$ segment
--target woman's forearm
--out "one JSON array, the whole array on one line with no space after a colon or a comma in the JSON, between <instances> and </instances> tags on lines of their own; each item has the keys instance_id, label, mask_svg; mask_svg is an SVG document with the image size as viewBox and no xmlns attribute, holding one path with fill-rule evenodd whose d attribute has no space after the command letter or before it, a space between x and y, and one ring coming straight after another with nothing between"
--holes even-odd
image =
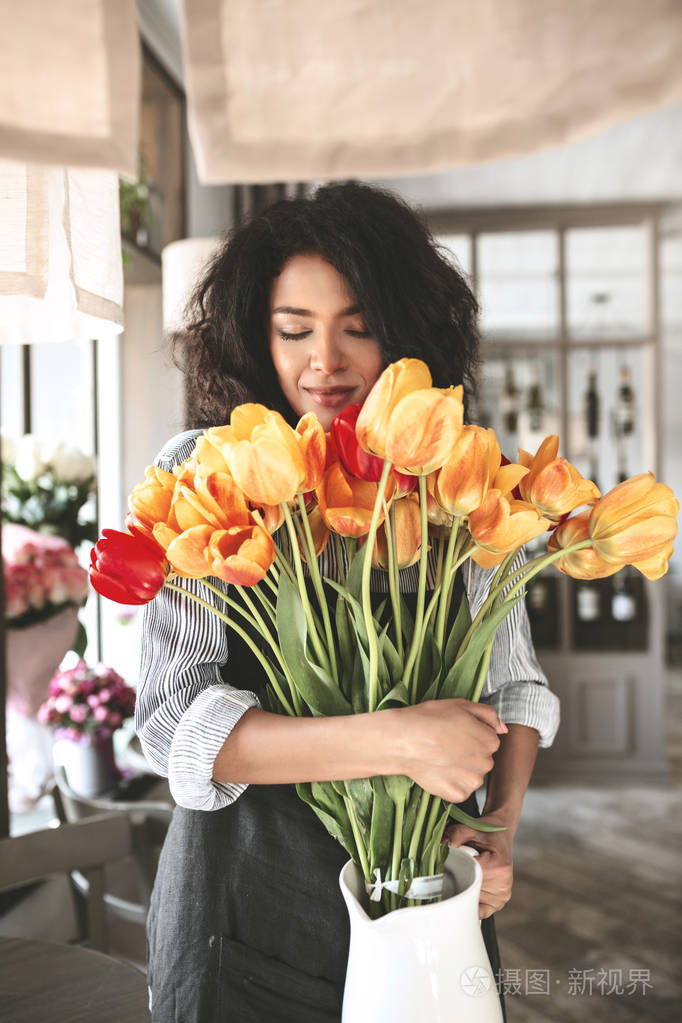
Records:
<instances>
[{"instance_id":1,"label":"woman's forearm","mask_svg":"<svg viewBox=\"0 0 682 1023\"><path fill-rule=\"evenodd\" d=\"M272 784L312 781L342 780L391 773L400 773L397 755L393 760L390 742L386 741L391 729L393 714L392 710L339 717L289 717L253 708L245 713L225 741L214 762L213 780L221 782Z\"/></svg>"},{"instance_id":2,"label":"woman's forearm","mask_svg":"<svg viewBox=\"0 0 682 1023\"><path fill-rule=\"evenodd\" d=\"M511 831L515 831L521 814L523 799L531 777L537 754L539 734L536 729L522 725L510 723L508 727L508 734L502 737L499 748L494 755L494 766L488 777L486 801L482 813L499 816Z\"/></svg>"}]
</instances>

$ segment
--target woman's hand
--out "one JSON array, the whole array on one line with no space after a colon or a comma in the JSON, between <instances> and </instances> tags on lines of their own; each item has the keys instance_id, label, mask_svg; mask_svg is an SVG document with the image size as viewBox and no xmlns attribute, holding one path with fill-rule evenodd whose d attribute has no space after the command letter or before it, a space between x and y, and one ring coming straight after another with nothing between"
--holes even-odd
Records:
<instances>
[{"instance_id":1,"label":"woman's hand","mask_svg":"<svg viewBox=\"0 0 682 1023\"><path fill-rule=\"evenodd\" d=\"M492 707L461 699L448 699L428 702L396 710L394 719L399 724L396 737L401 765L398 772L407 775L428 792L449 802L460 803L482 785L485 776L493 766L493 756L500 744L499 735L507 732L507 728Z\"/></svg>"},{"instance_id":2,"label":"woman's hand","mask_svg":"<svg viewBox=\"0 0 682 1023\"><path fill-rule=\"evenodd\" d=\"M505 831L486 833L480 832L460 823L450 825L445 829L444 839L452 846L458 847L465 844L479 850L478 862L481 868L483 876L479 904L479 917L483 919L500 910L511 898L513 879L512 845L514 832L502 815L491 813L479 818L483 822L508 827Z\"/></svg>"}]
</instances>

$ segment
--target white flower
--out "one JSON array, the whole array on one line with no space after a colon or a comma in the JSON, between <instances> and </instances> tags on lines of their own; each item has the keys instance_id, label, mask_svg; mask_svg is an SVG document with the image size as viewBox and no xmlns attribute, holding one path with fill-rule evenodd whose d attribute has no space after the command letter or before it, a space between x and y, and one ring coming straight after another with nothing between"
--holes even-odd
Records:
<instances>
[{"instance_id":1,"label":"white flower","mask_svg":"<svg viewBox=\"0 0 682 1023\"><path fill-rule=\"evenodd\" d=\"M39 440L31 434L25 434L19 441L16 451L15 462L15 470L18 476L26 482L35 480L44 473L47 467L43 458L42 448Z\"/></svg>"},{"instance_id":2,"label":"white flower","mask_svg":"<svg viewBox=\"0 0 682 1023\"><path fill-rule=\"evenodd\" d=\"M80 450L60 442L52 448L46 460L51 468L57 481L64 483L78 483L85 482L96 474L96 461L94 457L86 454Z\"/></svg>"},{"instance_id":3,"label":"white flower","mask_svg":"<svg viewBox=\"0 0 682 1023\"><path fill-rule=\"evenodd\" d=\"M0 434L0 446L2 462L6 464L13 464L16 457L16 444L12 438L5 434Z\"/></svg>"}]
</instances>

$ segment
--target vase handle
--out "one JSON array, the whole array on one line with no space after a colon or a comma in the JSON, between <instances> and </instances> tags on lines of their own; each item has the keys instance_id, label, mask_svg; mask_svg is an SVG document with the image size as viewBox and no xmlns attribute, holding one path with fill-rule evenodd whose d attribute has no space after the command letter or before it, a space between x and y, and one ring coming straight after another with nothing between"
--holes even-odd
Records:
<instances>
[{"instance_id":1,"label":"vase handle","mask_svg":"<svg viewBox=\"0 0 682 1023\"><path fill-rule=\"evenodd\" d=\"M480 851L472 847L466 845L462 845L458 847L458 848L465 852L473 857L477 857Z\"/></svg>"}]
</instances>

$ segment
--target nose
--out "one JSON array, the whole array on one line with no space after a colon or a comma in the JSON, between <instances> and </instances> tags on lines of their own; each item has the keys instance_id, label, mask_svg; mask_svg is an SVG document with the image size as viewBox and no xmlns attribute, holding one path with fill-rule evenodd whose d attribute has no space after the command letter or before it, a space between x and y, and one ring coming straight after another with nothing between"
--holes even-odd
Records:
<instances>
[{"instance_id":1,"label":"nose","mask_svg":"<svg viewBox=\"0 0 682 1023\"><path fill-rule=\"evenodd\" d=\"M329 376L346 367L346 358L342 347L338 342L333 328L324 326L317 329L310 353L310 368Z\"/></svg>"}]
</instances>

